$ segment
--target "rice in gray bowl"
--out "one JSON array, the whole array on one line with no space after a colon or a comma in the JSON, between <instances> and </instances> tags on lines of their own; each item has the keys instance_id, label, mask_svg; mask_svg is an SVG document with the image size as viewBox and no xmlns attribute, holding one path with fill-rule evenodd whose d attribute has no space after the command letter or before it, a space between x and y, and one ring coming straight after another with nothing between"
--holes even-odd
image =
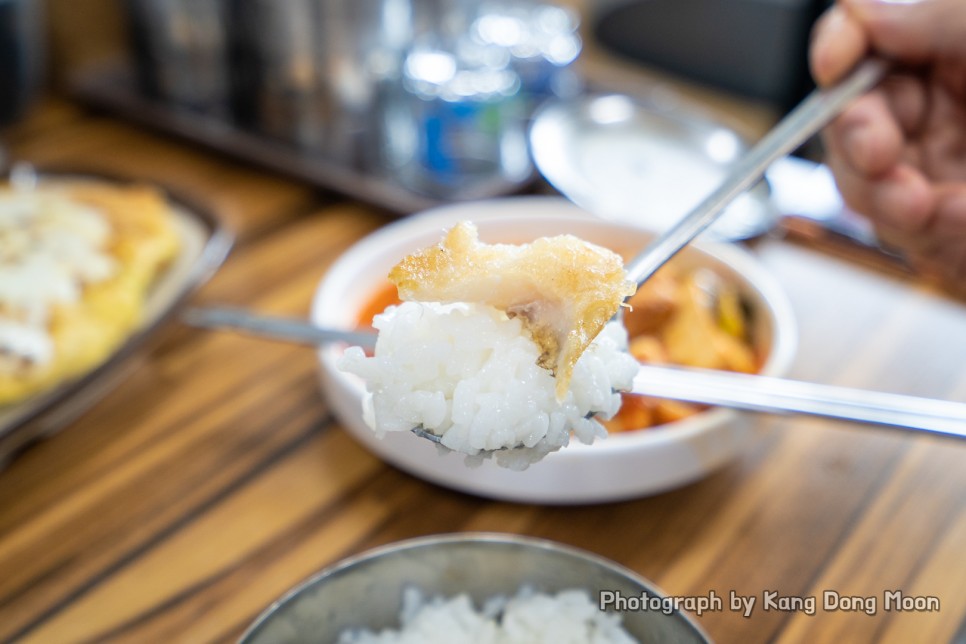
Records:
<instances>
[{"instance_id":1,"label":"rice in gray bowl","mask_svg":"<svg viewBox=\"0 0 966 644\"><path fill-rule=\"evenodd\" d=\"M477 610L468 594L462 594L449 598L438 596L426 599L416 588L405 589L400 617L401 627L374 632L369 630L352 630L341 633L339 644L636 644L636 640L622 628L620 615L599 610L585 590L569 589L552 594L535 592L525 586L513 597L493 597Z\"/></svg>"}]
</instances>

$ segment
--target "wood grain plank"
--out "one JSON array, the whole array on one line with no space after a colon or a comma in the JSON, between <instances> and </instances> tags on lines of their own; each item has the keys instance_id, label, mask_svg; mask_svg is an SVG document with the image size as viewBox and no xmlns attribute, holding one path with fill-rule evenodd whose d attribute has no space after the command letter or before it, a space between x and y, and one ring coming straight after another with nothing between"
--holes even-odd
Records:
<instances>
[{"instance_id":1,"label":"wood grain plank","mask_svg":"<svg viewBox=\"0 0 966 644\"><path fill-rule=\"evenodd\" d=\"M0 515L0 530L10 531L0 541L0 561L27 558L43 547L45 555L0 581L0 596L7 596L7 604L0 608L0 621L13 630L23 621L2 619L7 614L29 615L28 605L36 614L70 588L80 587L88 578L177 518L176 512L218 489L255 455L293 438L290 432L269 432L274 419L304 410L311 419L324 412L314 379L315 363L312 351L224 335L199 333L196 340L158 358L152 369L140 369L123 388L74 427L30 453L3 475L11 484L0 487L0 501L8 501ZM270 262L272 254L261 255L256 249L245 267L268 262L279 282L252 289L253 305L278 313L304 312L324 265L315 254L319 246L331 250L326 244L312 243L335 222L341 233L329 235L330 244L348 244L364 230L339 219L309 218L296 227L306 255L301 263ZM31 459L51 458L65 466L61 476L47 482L43 470L30 468ZM180 470L178 488L156 490L151 478L173 468ZM289 258L294 257L289 236L268 238ZM122 524L140 515L143 524L124 532ZM269 387L264 384L265 374L279 372ZM222 474L202 483L208 469ZM177 496L177 503L161 508L169 499L166 494ZM133 491L142 496L120 501ZM287 266L291 271L278 274L278 266ZM102 517L96 524L89 521L91 515ZM165 404L164 400L179 400L180 405ZM57 584L48 582L51 575L60 578Z\"/></svg>"},{"instance_id":2,"label":"wood grain plank","mask_svg":"<svg viewBox=\"0 0 966 644\"><path fill-rule=\"evenodd\" d=\"M345 435L340 433L325 437L331 442L322 448L332 463L363 461L377 466L368 480L344 495L343 502L320 507L296 523L268 528L276 531L271 540L266 539L260 547L234 559L196 584L186 586L166 600L154 604L157 608L116 624L113 628L97 634L96 641L231 641L268 604L297 582L338 559L379 544L397 540L399 524L412 524L414 518L426 529L426 517L417 511L427 502L433 502L435 496L453 494L425 484L410 487L408 475L380 466L370 455L360 459L360 449ZM140 573L140 565L126 573L132 579L107 582L89 601L113 605L110 597L117 583L128 583L136 589ZM285 479L298 478L293 469L309 469L312 477L320 465L317 459L293 460L286 463ZM237 500L242 504L220 519L219 524L238 521L238 515L259 511L252 502ZM167 562L191 555L178 553L169 541L149 556ZM210 542L217 535L203 536L192 530L183 538L196 547ZM260 512L274 517L270 496ZM231 618L240 614L247 617L236 624ZM459 510L463 515L471 509L463 505ZM254 485L263 488L264 481L256 481ZM65 624L74 620L64 615ZM257 575L257 583L252 583L253 575Z\"/></svg>"},{"instance_id":3,"label":"wood grain plank","mask_svg":"<svg viewBox=\"0 0 966 644\"><path fill-rule=\"evenodd\" d=\"M316 361L310 349L173 327L116 390L65 432L31 450L0 475L0 640L76 642L230 642L274 599L319 568L371 547L426 534L482 530L534 535L584 548L630 567L676 596L735 592L760 597L766 589L804 596L829 588L856 595L895 586L911 594L935 594L944 599L941 613L866 615L756 611L748 620L730 609L698 619L717 642L949 639L960 635L965 616L962 556L966 543L963 446L826 421L752 416L757 438L737 460L700 482L654 497L607 504L554 507L496 502L440 488L383 465L333 424L315 383ZM304 316L319 278L351 243L392 219L384 212L350 203L332 203L302 186L101 117L65 112L50 117L56 132L21 135L14 144L37 160L83 162L174 185L227 212L243 234L238 250L195 302L237 304L268 313ZM765 240L754 250L788 291L799 322L800 352L792 371L794 378L965 400L966 306L778 240Z\"/></svg>"},{"instance_id":4,"label":"wood grain plank","mask_svg":"<svg viewBox=\"0 0 966 644\"><path fill-rule=\"evenodd\" d=\"M299 219L268 235L264 242L247 247L230 257L223 270L202 289L198 301L244 305L277 289L292 275L304 273L318 282L331 264L356 241L390 221L389 217L375 209L353 204L339 204L304 213ZM307 314L312 293L304 300L301 310L287 313Z\"/></svg>"},{"instance_id":5,"label":"wood grain plank","mask_svg":"<svg viewBox=\"0 0 966 644\"><path fill-rule=\"evenodd\" d=\"M155 547L145 552L70 604L65 610L47 620L25 638L24 642L101 640L103 634L176 597L184 591L209 582L211 578L230 573L231 569L292 530L301 529L306 520L316 515L382 467L378 461L363 454L342 435L327 432L314 434L308 442L208 511L170 535ZM323 552L331 553L336 541ZM145 587L144 579L151 579L150 587Z\"/></svg>"},{"instance_id":6,"label":"wood grain plank","mask_svg":"<svg viewBox=\"0 0 966 644\"><path fill-rule=\"evenodd\" d=\"M257 395L241 395L233 413L220 412L216 417L201 417L197 423L171 429L172 438L158 442L152 448L130 458L123 468L72 495L70 503L15 533L17 538L5 539L0 560L13 569L3 580L5 603L0 609L0 635L17 630L70 598L91 583L97 583L106 570L197 509L247 475L260 462L318 424L317 393L311 385L311 371L293 372L292 380L280 378L277 388L264 387ZM268 404L272 399L289 406L276 408ZM47 574L52 568L57 573L53 578Z\"/></svg>"},{"instance_id":7,"label":"wood grain plank","mask_svg":"<svg viewBox=\"0 0 966 644\"><path fill-rule=\"evenodd\" d=\"M949 542L963 536L961 525L966 517L966 498L961 494L966 485L966 473L961 466L963 457L954 450L944 449L941 441L922 439L905 453L893 476L839 548L820 576L805 594L817 597L821 608L825 592L851 597L872 598L873 604L862 604L872 614L859 610L837 610L833 599L828 610L821 610L821 619L794 614L782 635L782 641L793 642L830 641L876 641L889 631L894 636L920 628L921 632L938 631L946 637L918 639L922 641L946 641L953 633L956 624L966 616L966 601L961 592L966 580L966 568L945 571L945 578L931 589L922 585L930 581L929 576L919 577L929 565L930 554L939 543L947 551L966 543L960 539L956 546ZM886 592L897 590L909 594L916 587L925 595L938 596L947 619L940 625L937 613L896 612L887 608Z\"/></svg>"},{"instance_id":8,"label":"wood grain plank","mask_svg":"<svg viewBox=\"0 0 966 644\"><path fill-rule=\"evenodd\" d=\"M963 613L964 602L962 590L966 585L964 566L949 565L961 561L966 540L966 513L958 512L933 548L925 554L927 558L914 578L902 586L903 593L910 596L935 596L947 599L940 610L944 613L941 618L930 612L904 612L900 615L894 615L878 634L883 642L894 642L898 644L915 641L947 642L964 641L960 625L966 622L966 617ZM959 610L958 622L950 617L955 615Z\"/></svg>"},{"instance_id":9,"label":"wood grain plank","mask_svg":"<svg viewBox=\"0 0 966 644\"><path fill-rule=\"evenodd\" d=\"M7 153L19 151L20 146L26 146L50 133L68 125L72 125L86 118L84 110L78 106L57 96L44 95L17 122L8 125L4 131L4 143L11 148L5 151ZM16 161L17 157L15 152L8 161Z\"/></svg>"}]
</instances>

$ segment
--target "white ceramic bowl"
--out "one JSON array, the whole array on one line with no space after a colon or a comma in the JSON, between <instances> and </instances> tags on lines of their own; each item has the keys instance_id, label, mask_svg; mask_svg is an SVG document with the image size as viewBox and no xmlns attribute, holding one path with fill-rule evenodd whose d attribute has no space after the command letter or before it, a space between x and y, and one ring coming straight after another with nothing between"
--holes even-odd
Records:
<instances>
[{"instance_id":1,"label":"white ceramic bowl","mask_svg":"<svg viewBox=\"0 0 966 644\"><path fill-rule=\"evenodd\" d=\"M515 501L564 504L610 501L658 493L700 479L737 456L752 432L745 414L721 408L707 410L684 420L649 429L616 434L589 446L575 442L521 472L506 470L489 461L476 468L468 468L460 454L440 455L434 445L405 431L378 439L362 420L361 407L364 385L359 378L339 371L335 365L344 348L333 345L319 350L323 390L346 429L376 455L409 473L444 486L487 497ZM460 221L469 220L477 224L482 241L522 243L542 236L569 233L619 251L643 248L653 234L624 224L596 219L565 200L551 197L514 197L446 206L398 221L379 230L354 245L331 267L316 292L311 316L315 325L351 329L367 300L387 283L385 277L393 265L411 251L437 243L445 230ZM676 260L694 267L707 266L737 284L755 312L755 344L765 357L762 374L784 376L794 356L797 332L791 308L780 286L751 255L731 245L697 245L686 248Z\"/></svg>"}]
</instances>

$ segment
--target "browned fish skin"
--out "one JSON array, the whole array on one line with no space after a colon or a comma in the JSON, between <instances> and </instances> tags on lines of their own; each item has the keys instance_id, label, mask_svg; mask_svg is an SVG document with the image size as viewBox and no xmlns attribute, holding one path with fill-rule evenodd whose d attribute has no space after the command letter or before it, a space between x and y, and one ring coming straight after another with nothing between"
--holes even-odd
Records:
<instances>
[{"instance_id":1,"label":"browned fish skin","mask_svg":"<svg viewBox=\"0 0 966 644\"><path fill-rule=\"evenodd\" d=\"M476 226L464 221L451 229L440 244L417 252L404 259L388 273L403 300L484 303L525 319L531 334L543 352L538 364L552 371L557 379L556 390L559 399L566 395L575 362L617 310L625 298L635 292L635 284L626 279L621 258L615 253L570 235L542 238L525 245L487 244L479 241Z\"/></svg>"}]
</instances>

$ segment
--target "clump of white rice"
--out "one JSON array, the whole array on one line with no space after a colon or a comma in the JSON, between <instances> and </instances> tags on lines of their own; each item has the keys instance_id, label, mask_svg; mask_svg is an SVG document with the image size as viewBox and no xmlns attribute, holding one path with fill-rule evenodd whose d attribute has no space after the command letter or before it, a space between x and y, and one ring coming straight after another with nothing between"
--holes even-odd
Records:
<instances>
[{"instance_id":1,"label":"clump of white rice","mask_svg":"<svg viewBox=\"0 0 966 644\"><path fill-rule=\"evenodd\" d=\"M367 388L363 411L365 421L378 435L420 427L441 437L442 446L472 456L496 454L498 464L519 470L567 444L572 434L586 444L607 433L591 416L611 417L620 409L621 399L617 391L629 389L639 366L627 352L627 334L621 324L609 323L576 363L568 392L562 401L556 398L554 376L536 364L541 351L518 318L510 318L502 311L484 304L406 302L375 317L374 324L379 333L373 357L367 357L358 346L347 349L339 368L365 379Z\"/></svg>"},{"instance_id":2,"label":"clump of white rice","mask_svg":"<svg viewBox=\"0 0 966 644\"><path fill-rule=\"evenodd\" d=\"M493 597L478 611L468 595L462 594L451 598L437 597L425 599L417 589L409 588L404 592L400 630L387 629L377 632L366 630L351 630L341 634L338 644L632 644L637 641L624 630L620 623L620 615L599 610L586 591L577 589L564 590L556 594L537 593L524 587L513 598Z\"/></svg>"}]
</instances>

